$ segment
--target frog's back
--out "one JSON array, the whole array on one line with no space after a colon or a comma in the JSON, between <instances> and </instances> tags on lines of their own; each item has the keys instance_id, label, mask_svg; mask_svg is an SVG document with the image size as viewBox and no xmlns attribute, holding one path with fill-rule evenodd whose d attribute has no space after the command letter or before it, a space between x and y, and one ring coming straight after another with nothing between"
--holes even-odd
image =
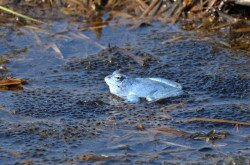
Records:
<instances>
[{"instance_id":1,"label":"frog's back","mask_svg":"<svg viewBox=\"0 0 250 165\"><path fill-rule=\"evenodd\" d=\"M135 94L139 96L140 97L146 97L154 94L157 92L158 94L156 95L162 95L162 96L166 93L171 91L175 91L180 90L179 88L175 88L172 84L172 87L167 80L167 83L163 83L165 82L163 81L167 79L160 79L155 80L155 78L135 78L134 81L133 85L131 86L131 90L130 92Z\"/></svg>"},{"instance_id":2,"label":"frog's back","mask_svg":"<svg viewBox=\"0 0 250 165\"><path fill-rule=\"evenodd\" d=\"M139 78L140 82L141 80L141 85L145 87L143 88L138 87L138 94L140 94L139 98L140 97L144 97L149 101L155 101L170 97L173 97L181 95L183 93L182 88L180 84L166 79L160 78Z\"/></svg>"},{"instance_id":3,"label":"frog's back","mask_svg":"<svg viewBox=\"0 0 250 165\"><path fill-rule=\"evenodd\" d=\"M163 83L169 86L172 86L173 87L181 90L182 88L181 84L177 83L173 81L162 78L149 78L150 80L158 82Z\"/></svg>"}]
</instances>

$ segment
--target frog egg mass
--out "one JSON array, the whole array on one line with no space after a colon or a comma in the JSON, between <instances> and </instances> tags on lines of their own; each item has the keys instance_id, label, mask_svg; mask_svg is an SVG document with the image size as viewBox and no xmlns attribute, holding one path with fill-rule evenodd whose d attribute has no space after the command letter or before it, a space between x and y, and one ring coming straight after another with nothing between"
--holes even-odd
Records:
<instances>
[{"instance_id":1,"label":"frog egg mass","mask_svg":"<svg viewBox=\"0 0 250 165\"><path fill-rule=\"evenodd\" d=\"M148 101L152 102L160 100L165 98L178 96L182 94L183 93L182 88L180 84L173 81L162 78L131 78L123 74L118 71L116 71L112 74L105 77L105 81L109 87L111 93L126 100L127 101L132 103L136 103L140 101L140 98L144 98Z\"/></svg>"}]
</instances>

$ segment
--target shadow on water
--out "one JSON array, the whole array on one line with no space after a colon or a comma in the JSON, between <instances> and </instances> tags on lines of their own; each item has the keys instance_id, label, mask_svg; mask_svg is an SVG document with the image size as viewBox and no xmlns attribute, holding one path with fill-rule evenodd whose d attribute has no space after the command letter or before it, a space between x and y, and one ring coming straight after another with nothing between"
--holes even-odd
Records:
<instances>
[{"instance_id":1,"label":"shadow on water","mask_svg":"<svg viewBox=\"0 0 250 165\"><path fill-rule=\"evenodd\" d=\"M97 28L96 34L89 30L79 31L79 24L59 21L53 23L54 27L46 31L33 30L29 27L22 27L18 30L10 33L4 38L0 38L0 43L5 43L20 50L24 48L29 51L20 52L17 56L10 58L10 62L6 64L12 76L27 78L28 82L21 91L1 91L0 130L1 146L0 144L1 161L5 164L14 164L18 162L29 163L60 163L69 164L83 162L118 163L150 163L154 164L165 163L179 164L183 162L188 163L203 163L207 161L211 164L236 162L236 164L245 164L249 163L250 146L249 127L236 127L232 124L201 122L186 123L186 119L197 117L225 119L246 122L250 122L249 104L249 52L228 49L216 43L219 39L213 36L204 38L196 37L168 42L172 37L188 33L195 37L195 32L183 32L171 24L164 27L156 23L151 27L129 30L122 26L108 26L104 23L96 26L106 25L105 29ZM186 94L180 97L167 99L157 103L148 103L143 101L139 104L127 104L109 93L108 88L103 80L105 76L120 68L125 74L137 77L161 77L173 80L182 84ZM4 45L0 50L0 55L12 54L13 50ZM108 15L104 22L110 21L110 25L115 24Z\"/></svg>"}]
</instances>

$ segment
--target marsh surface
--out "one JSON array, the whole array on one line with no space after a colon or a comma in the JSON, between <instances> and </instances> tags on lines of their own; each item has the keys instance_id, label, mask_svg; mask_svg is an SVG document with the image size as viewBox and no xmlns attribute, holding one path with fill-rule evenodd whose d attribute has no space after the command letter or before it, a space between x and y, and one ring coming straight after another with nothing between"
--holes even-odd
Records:
<instances>
[{"instance_id":1,"label":"marsh surface","mask_svg":"<svg viewBox=\"0 0 250 165\"><path fill-rule=\"evenodd\" d=\"M122 25L115 28L110 26L103 29L101 39L96 39L93 31L75 31L77 25L60 21L53 23L52 33L57 35L51 35L40 32L31 33L30 28L22 27L16 30L1 27L0 31L5 37L0 38L1 47L0 54L10 58L6 65L9 70L9 74L15 77L28 78L23 90L15 91L0 91L1 108L0 113L0 147L1 163L6 164L31 163L38 164L48 164L52 163L63 164L77 164L81 162L103 162L113 164L121 163L128 164L140 163L164 164L192 163L197 164L205 162L209 164L224 163L248 164L250 155L250 127L237 127L231 124L204 122L195 122L189 123L185 120L196 117L224 119L245 122L250 122L250 95L249 91L250 75L250 59L249 52L229 49L220 44L218 36L202 37L195 32L185 32L172 25L164 25L155 24L150 27L140 28L136 30L128 30ZM128 75L136 77L160 77L173 80L182 84L185 95L175 98L171 98L155 103L126 104L120 99L110 94L108 88L103 79L117 69L121 69ZM47 46L52 43L56 44L60 49L62 54L58 54ZM186 35L193 37L177 40L171 40L171 38ZM37 40L36 34L41 39ZM85 38L80 36L84 34Z\"/></svg>"}]
</instances>

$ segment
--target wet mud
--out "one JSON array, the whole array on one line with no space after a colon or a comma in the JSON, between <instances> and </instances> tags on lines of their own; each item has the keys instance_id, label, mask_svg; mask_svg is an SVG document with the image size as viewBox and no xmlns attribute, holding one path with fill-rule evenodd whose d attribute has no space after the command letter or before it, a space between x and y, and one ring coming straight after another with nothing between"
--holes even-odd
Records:
<instances>
[{"instance_id":1,"label":"wet mud","mask_svg":"<svg viewBox=\"0 0 250 165\"><path fill-rule=\"evenodd\" d=\"M189 123L185 120L196 117L224 119L245 122L250 122L249 103L250 94L249 90L250 76L249 67L250 62L249 53L242 51L231 50L206 41L184 40L166 44L162 43L174 34L164 31L153 31L145 34L135 33L137 37L136 43L120 47L113 46L100 51L96 54L83 57L69 57L65 61L51 65L37 74L36 72L22 70L23 75L32 75L30 81L23 90L15 92L1 92L1 98L2 106L0 110L0 136L1 142L0 151L2 162L6 164L20 164L24 163L45 164L53 163L64 164L95 163L126 164L144 163L157 164L177 164L184 163L197 164L206 162L210 164L231 163L241 164L249 163L250 151L249 127L242 127L236 128L233 124L202 122L195 122ZM185 94L179 97L170 98L154 103L149 103L143 100L138 104L127 104L121 99L109 93L108 88L103 79L117 69L133 77L160 77L173 80L183 85ZM191 137L185 137L157 130L160 128L170 128L187 132L191 134L198 133L205 135L211 131L227 131L227 135L212 141Z\"/></svg>"}]
</instances>

